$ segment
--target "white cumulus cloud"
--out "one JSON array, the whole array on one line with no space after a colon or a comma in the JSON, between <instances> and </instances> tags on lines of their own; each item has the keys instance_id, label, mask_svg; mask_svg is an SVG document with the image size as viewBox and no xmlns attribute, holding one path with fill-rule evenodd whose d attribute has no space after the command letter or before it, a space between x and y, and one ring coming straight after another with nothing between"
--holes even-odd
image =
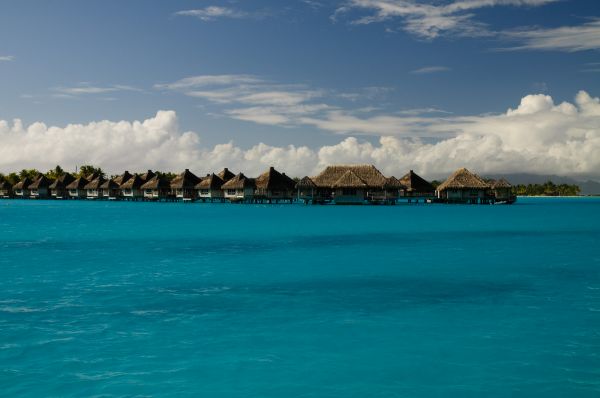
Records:
<instances>
[{"instance_id":1,"label":"white cumulus cloud","mask_svg":"<svg viewBox=\"0 0 600 398\"><path fill-rule=\"evenodd\" d=\"M572 102L556 103L550 96L538 94L525 96L518 105L498 114L436 117L388 115L366 117L341 111L329 112L323 119L315 118L304 122L334 133L352 134L336 144L314 147L289 145L282 147L259 143L249 148L242 148L229 141L210 148L202 145L200 133L180 130L174 111L159 111L155 116L143 121L103 121L57 127L38 122L25 127L19 119L10 122L0 120L0 171L5 172L33 167L46 171L58 163L71 170L80 164L98 164L110 172L156 169L178 171L188 167L200 175L227 167L254 177L272 165L293 176L313 175L326 165L336 163L373 163L387 174L399 176L412 169L430 178L439 178L462 166L483 174L512 173L524 172L600 178L600 100L581 90ZM374 142L355 135L371 134L378 137Z\"/></svg>"}]
</instances>

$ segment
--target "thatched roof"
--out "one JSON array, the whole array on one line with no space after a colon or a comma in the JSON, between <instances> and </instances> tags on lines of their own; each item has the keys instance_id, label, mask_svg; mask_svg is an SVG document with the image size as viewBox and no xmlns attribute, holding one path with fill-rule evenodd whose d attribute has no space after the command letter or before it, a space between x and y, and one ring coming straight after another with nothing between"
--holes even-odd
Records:
<instances>
[{"instance_id":1,"label":"thatched roof","mask_svg":"<svg viewBox=\"0 0 600 398\"><path fill-rule=\"evenodd\" d=\"M133 177L132 174L127 171L126 171L121 175L112 179L111 180L115 182L119 186L126 182L131 178Z\"/></svg>"},{"instance_id":2,"label":"thatched roof","mask_svg":"<svg viewBox=\"0 0 600 398\"><path fill-rule=\"evenodd\" d=\"M442 191L448 189L486 189L490 187L484 180L477 175L471 172L465 168L462 168L457 170L445 181L438 187L438 191Z\"/></svg>"},{"instance_id":3,"label":"thatched roof","mask_svg":"<svg viewBox=\"0 0 600 398\"><path fill-rule=\"evenodd\" d=\"M21 190L28 187L32 182L32 180L26 177L13 186L13 189L17 190Z\"/></svg>"},{"instance_id":4,"label":"thatched roof","mask_svg":"<svg viewBox=\"0 0 600 398\"><path fill-rule=\"evenodd\" d=\"M47 177L41 174L34 181L34 182L29 185L28 188L31 189L48 188L50 184L50 182Z\"/></svg>"},{"instance_id":5,"label":"thatched roof","mask_svg":"<svg viewBox=\"0 0 600 398\"><path fill-rule=\"evenodd\" d=\"M337 188L364 188L368 186L366 182L359 177L351 170L347 170L339 179L332 184L332 187Z\"/></svg>"},{"instance_id":6,"label":"thatched roof","mask_svg":"<svg viewBox=\"0 0 600 398\"><path fill-rule=\"evenodd\" d=\"M427 181L418 175L411 170L398 181L410 192L421 192L426 193L435 191L435 188Z\"/></svg>"},{"instance_id":7,"label":"thatched roof","mask_svg":"<svg viewBox=\"0 0 600 398\"><path fill-rule=\"evenodd\" d=\"M151 170L147 170L147 172L139 176L139 177L142 181L142 183L144 183L152 179L156 174Z\"/></svg>"},{"instance_id":8,"label":"thatched roof","mask_svg":"<svg viewBox=\"0 0 600 398\"><path fill-rule=\"evenodd\" d=\"M173 179L170 184L170 187L174 189L180 189L187 188L191 189L195 187L200 181L198 177L189 171L189 169L185 169L185 171L180 174Z\"/></svg>"},{"instance_id":9,"label":"thatched roof","mask_svg":"<svg viewBox=\"0 0 600 398\"><path fill-rule=\"evenodd\" d=\"M121 186L116 181L117 178L120 178L118 177L114 178L116 179L111 179L107 180L99 186L101 187L99 188L106 189L117 189Z\"/></svg>"},{"instance_id":10,"label":"thatched roof","mask_svg":"<svg viewBox=\"0 0 600 398\"><path fill-rule=\"evenodd\" d=\"M316 188L316 185L309 176L305 176L297 183L295 187L298 188Z\"/></svg>"},{"instance_id":11,"label":"thatched roof","mask_svg":"<svg viewBox=\"0 0 600 398\"><path fill-rule=\"evenodd\" d=\"M72 183L75 179L71 174L68 173L64 173L58 177L49 187L51 189L65 189L68 184Z\"/></svg>"},{"instance_id":12,"label":"thatched roof","mask_svg":"<svg viewBox=\"0 0 600 398\"><path fill-rule=\"evenodd\" d=\"M332 187L346 172L351 171L369 187L383 187L386 181L386 177L373 165L336 165L332 166L329 166L317 176L312 178L313 182L319 187Z\"/></svg>"},{"instance_id":13,"label":"thatched roof","mask_svg":"<svg viewBox=\"0 0 600 398\"><path fill-rule=\"evenodd\" d=\"M144 182L141 176L135 175L120 185L121 190L122 189L139 189L144 183Z\"/></svg>"},{"instance_id":14,"label":"thatched roof","mask_svg":"<svg viewBox=\"0 0 600 398\"><path fill-rule=\"evenodd\" d=\"M292 190L295 186L295 181L283 173L280 173L271 166L267 171L256 178L255 182L257 188L262 190L281 191Z\"/></svg>"},{"instance_id":15,"label":"thatched roof","mask_svg":"<svg viewBox=\"0 0 600 398\"><path fill-rule=\"evenodd\" d=\"M506 179L502 178L501 179L493 181L490 182L491 187L492 189L507 188L512 188L512 186Z\"/></svg>"},{"instance_id":16,"label":"thatched roof","mask_svg":"<svg viewBox=\"0 0 600 398\"><path fill-rule=\"evenodd\" d=\"M396 177L392 176L386 179L385 188L400 189L405 187L403 185Z\"/></svg>"},{"instance_id":17,"label":"thatched roof","mask_svg":"<svg viewBox=\"0 0 600 398\"><path fill-rule=\"evenodd\" d=\"M170 188L170 186L169 182L165 179L157 175L155 175L155 176L141 186L141 189L166 189Z\"/></svg>"},{"instance_id":18,"label":"thatched roof","mask_svg":"<svg viewBox=\"0 0 600 398\"><path fill-rule=\"evenodd\" d=\"M205 177L197 184L195 188L198 189L221 189L221 188L224 183L224 181L217 175L213 173L209 174Z\"/></svg>"},{"instance_id":19,"label":"thatched roof","mask_svg":"<svg viewBox=\"0 0 600 398\"><path fill-rule=\"evenodd\" d=\"M255 183L254 179L248 178L242 173L238 174L223 184L221 188L224 189L243 189L249 187L254 187Z\"/></svg>"},{"instance_id":20,"label":"thatched roof","mask_svg":"<svg viewBox=\"0 0 600 398\"><path fill-rule=\"evenodd\" d=\"M99 189L106 181L106 179L100 175L99 175L94 179L92 181L91 179L89 183L84 186L84 189Z\"/></svg>"},{"instance_id":21,"label":"thatched roof","mask_svg":"<svg viewBox=\"0 0 600 398\"><path fill-rule=\"evenodd\" d=\"M217 174L217 176L223 180L225 182L226 182L235 177L235 174L231 172L228 168L224 168L222 171Z\"/></svg>"},{"instance_id":22,"label":"thatched roof","mask_svg":"<svg viewBox=\"0 0 600 398\"><path fill-rule=\"evenodd\" d=\"M67 184L65 188L70 190L73 189L83 189L89 182L86 178L82 177L80 177Z\"/></svg>"}]
</instances>

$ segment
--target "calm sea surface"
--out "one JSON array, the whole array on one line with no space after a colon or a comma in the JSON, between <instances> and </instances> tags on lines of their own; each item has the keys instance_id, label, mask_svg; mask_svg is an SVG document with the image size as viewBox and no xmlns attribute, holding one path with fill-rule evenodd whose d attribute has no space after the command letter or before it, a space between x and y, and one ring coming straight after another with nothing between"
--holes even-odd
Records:
<instances>
[{"instance_id":1,"label":"calm sea surface","mask_svg":"<svg viewBox=\"0 0 600 398\"><path fill-rule=\"evenodd\" d=\"M407 205L384 207L143 203L64 201L0 201L0 396L46 397L50 396L267 397L600 397L600 199L522 199L514 206Z\"/></svg>"}]
</instances>

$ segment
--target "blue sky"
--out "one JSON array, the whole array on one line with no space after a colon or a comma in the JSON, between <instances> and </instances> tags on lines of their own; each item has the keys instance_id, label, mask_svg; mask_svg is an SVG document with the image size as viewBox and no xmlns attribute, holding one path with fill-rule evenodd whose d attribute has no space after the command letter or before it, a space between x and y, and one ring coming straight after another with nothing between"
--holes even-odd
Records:
<instances>
[{"instance_id":1,"label":"blue sky","mask_svg":"<svg viewBox=\"0 0 600 398\"><path fill-rule=\"evenodd\" d=\"M419 141L423 145L470 132L452 126L469 122L481 125L477 133L488 134L486 115L504 115L528 96L551 97L552 104L538 111L547 111L565 101L572 103L581 89L593 98L600 94L600 3L586 0L480 0L414 1L410 0L220 1L20 1L0 2L0 120L21 119L25 129L37 122L64 129L69 124L109 120L114 122L152 119L160 109L176 112L177 136L192 130L197 136L196 150L204 153L219 144L232 142L244 152L260 143L279 148L304 146L316 152L350 138L378 147L382 137ZM595 163L548 172L593 176ZM576 117L575 125L551 127L569 129L591 121ZM422 165L433 174L446 172L446 168ZM514 149L503 140L500 145L507 152ZM25 154L4 167L27 160ZM514 171L508 167L497 167L497 171ZM524 171L539 171L524 164ZM597 119L589 115L594 129ZM537 142L543 150L544 137ZM596 140L598 132L594 130L591 139Z\"/></svg>"}]
</instances>

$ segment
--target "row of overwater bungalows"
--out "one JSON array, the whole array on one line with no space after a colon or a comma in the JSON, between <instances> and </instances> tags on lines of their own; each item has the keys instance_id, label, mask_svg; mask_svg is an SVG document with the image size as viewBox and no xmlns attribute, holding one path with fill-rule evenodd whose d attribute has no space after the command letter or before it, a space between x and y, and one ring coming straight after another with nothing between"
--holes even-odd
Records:
<instances>
[{"instance_id":1,"label":"row of overwater bungalows","mask_svg":"<svg viewBox=\"0 0 600 398\"><path fill-rule=\"evenodd\" d=\"M226 168L217 174L212 173L200 178L187 169L169 181L162 175L149 170L142 174L131 174L126 170L122 175L108 179L98 174L76 178L67 172L52 182L42 174L33 180L25 178L13 186L4 180L0 180L0 198L106 199L111 200L144 200L163 201L172 200L212 202L219 201L260 203L287 202L353 204L369 203L392 204L399 201L416 202L420 201L455 203L513 203L512 187L506 180L486 181L466 169L459 169L437 188L411 170L401 178L385 177L374 165L335 165L326 167L318 176L295 180L271 167L257 178L246 177L243 173L235 174Z\"/></svg>"}]
</instances>

